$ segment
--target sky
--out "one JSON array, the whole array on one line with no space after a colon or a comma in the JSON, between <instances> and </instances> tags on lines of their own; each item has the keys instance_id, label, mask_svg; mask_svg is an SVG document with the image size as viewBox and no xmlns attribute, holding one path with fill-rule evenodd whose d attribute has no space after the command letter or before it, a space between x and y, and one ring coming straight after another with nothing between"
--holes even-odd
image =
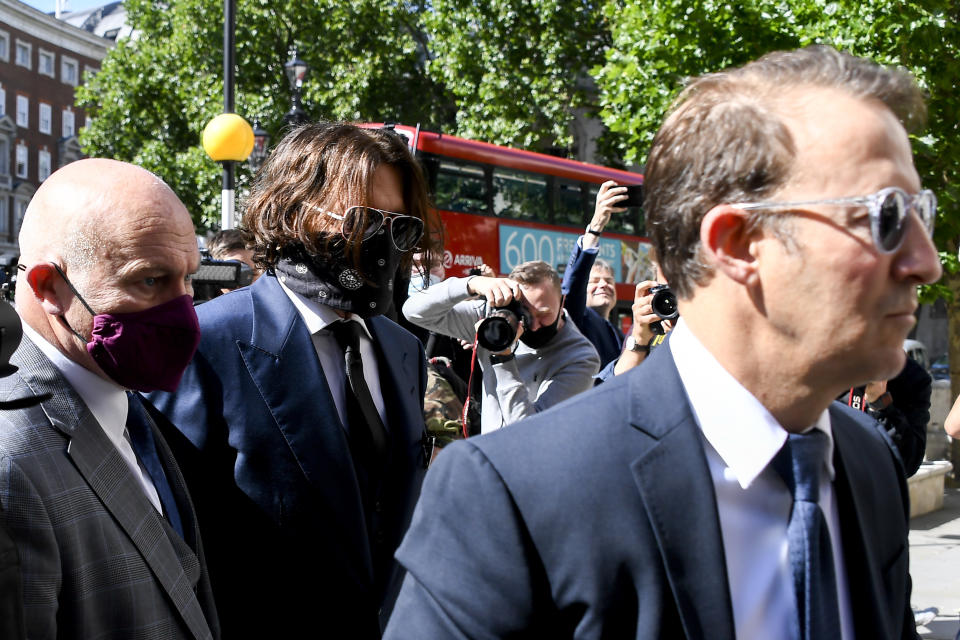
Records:
<instances>
[{"instance_id":1,"label":"sky","mask_svg":"<svg viewBox=\"0 0 960 640\"><path fill-rule=\"evenodd\" d=\"M67 0L66 5L66 10L71 11L79 11L94 7L101 6L109 3L111 0ZM55 0L22 0L27 4L46 13L50 13L54 11L55 7Z\"/></svg>"}]
</instances>

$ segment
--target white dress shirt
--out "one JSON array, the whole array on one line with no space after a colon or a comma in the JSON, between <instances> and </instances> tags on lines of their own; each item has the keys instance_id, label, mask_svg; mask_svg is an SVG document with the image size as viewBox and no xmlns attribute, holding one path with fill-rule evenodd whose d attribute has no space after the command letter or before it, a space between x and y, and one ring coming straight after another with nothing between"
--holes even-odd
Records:
<instances>
[{"instance_id":1,"label":"white dress shirt","mask_svg":"<svg viewBox=\"0 0 960 640\"><path fill-rule=\"evenodd\" d=\"M700 342L681 318L671 334L669 344L681 379L700 427L717 501L737 638L793 638L797 615L792 572L788 554L788 523L792 507L791 492L770 464L789 436L770 412L725 369ZM829 443L820 475L820 503L830 532L837 579L841 627L837 635L845 640L854 640L854 635L838 514L834 489L833 442L829 413L825 410L811 429L819 429L828 436Z\"/></svg>"},{"instance_id":2,"label":"white dress shirt","mask_svg":"<svg viewBox=\"0 0 960 640\"><path fill-rule=\"evenodd\" d=\"M342 424L349 430L346 411L346 374L343 352L332 333L325 327L343 319L330 307L311 300L289 289L278 277L278 282L291 301L303 320L309 332ZM371 336L363 320L351 313L345 320L358 322L363 329L360 339L360 348L365 380L383 424L387 423L377 364L377 360Z\"/></svg>"},{"instance_id":3,"label":"white dress shirt","mask_svg":"<svg viewBox=\"0 0 960 640\"><path fill-rule=\"evenodd\" d=\"M129 441L124 435L128 411L128 402L125 389L119 385L102 377L72 361L25 323L22 323L23 331L60 372L86 405L108 438L118 451L132 473L140 482L144 491L158 513L163 514L162 505L152 480L149 475L140 465Z\"/></svg>"}]
</instances>

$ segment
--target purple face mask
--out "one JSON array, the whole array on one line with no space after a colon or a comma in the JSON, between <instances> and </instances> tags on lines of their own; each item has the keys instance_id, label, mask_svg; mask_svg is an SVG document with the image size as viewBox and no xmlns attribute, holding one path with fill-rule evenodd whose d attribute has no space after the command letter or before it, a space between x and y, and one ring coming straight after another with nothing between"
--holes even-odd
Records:
<instances>
[{"instance_id":1,"label":"purple face mask","mask_svg":"<svg viewBox=\"0 0 960 640\"><path fill-rule=\"evenodd\" d=\"M86 344L87 351L105 374L118 384L126 388L144 392L160 390L170 392L175 391L199 344L201 334L191 295L183 295L156 306L137 312L105 314L96 314L70 282L58 266L54 265L60 275L94 318L92 333L89 341L67 324L71 331Z\"/></svg>"}]
</instances>

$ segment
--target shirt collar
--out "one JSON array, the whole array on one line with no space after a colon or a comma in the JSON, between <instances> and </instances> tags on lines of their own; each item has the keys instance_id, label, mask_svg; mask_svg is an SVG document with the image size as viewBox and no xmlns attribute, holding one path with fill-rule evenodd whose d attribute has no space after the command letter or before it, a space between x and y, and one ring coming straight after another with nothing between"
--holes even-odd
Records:
<instances>
[{"instance_id":1,"label":"shirt collar","mask_svg":"<svg viewBox=\"0 0 960 640\"><path fill-rule=\"evenodd\" d=\"M705 438L733 473L741 487L745 489L761 474L782 447L789 434L769 411L720 364L680 318L670 335L669 346L695 416ZM824 462L831 480L834 479L832 430L828 410L824 411L808 430L819 429L827 435L829 443L826 449Z\"/></svg>"},{"instance_id":2,"label":"shirt collar","mask_svg":"<svg viewBox=\"0 0 960 640\"><path fill-rule=\"evenodd\" d=\"M331 324L340 320L357 322L362 326L367 337L373 339L363 319L351 313L346 318L342 318L331 308L308 298L290 289L278 279L278 283L287 295L302 318L310 334L313 335L326 328Z\"/></svg>"},{"instance_id":3,"label":"shirt collar","mask_svg":"<svg viewBox=\"0 0 960 640\"><path fill-rule=\"evenodd\" d=\"M111 380L106 379L73 361L24 322L22 324L24 333L51 362L81 398L103 429L113 435L121 437L125 427L128 409L128 402L125 389Z\"/></svg>"}]
</instances>

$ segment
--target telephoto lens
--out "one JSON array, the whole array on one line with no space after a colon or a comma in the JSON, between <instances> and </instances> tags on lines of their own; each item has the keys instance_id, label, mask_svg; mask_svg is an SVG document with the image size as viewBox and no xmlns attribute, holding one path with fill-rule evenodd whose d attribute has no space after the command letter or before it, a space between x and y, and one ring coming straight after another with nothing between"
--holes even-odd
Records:
<instances>
[{"instance_id":1,"label":"telephoto lens","mask_svg":"<svg viewBox=\"0 0 960 640\"><path fill-rule=\"evenodd\" d=\"M662 319L667 320L673 320L678 318L679 314L677 306L677 300L675 294L671 291L667 285L658 285L651 288L650 292L653 296L651 303L652 311Z\"/></svg>"}]
</instances>

